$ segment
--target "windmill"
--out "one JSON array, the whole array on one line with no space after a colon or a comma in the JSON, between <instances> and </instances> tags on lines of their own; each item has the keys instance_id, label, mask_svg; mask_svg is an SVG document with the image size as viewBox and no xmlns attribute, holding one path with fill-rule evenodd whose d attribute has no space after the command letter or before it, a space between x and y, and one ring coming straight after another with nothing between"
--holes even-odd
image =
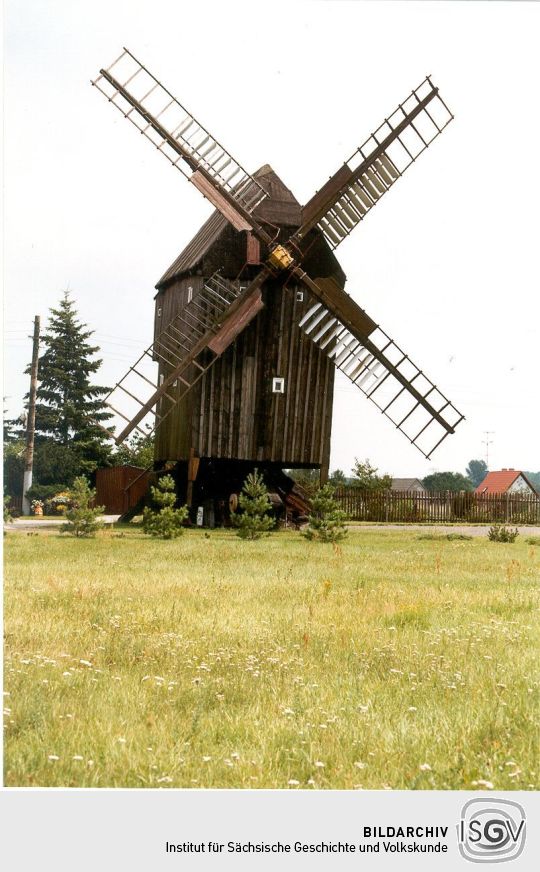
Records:
<instances>
[{"instance_id":1,"label":"windmill","mask_svg":"<svg viewBox=\"0 0 540 872\"><path fill-rule=\"evenodd\" d=\"M428 76L355 151L302 208L268 165L251 175L126 48L92 83L217 209L157 285L154 340L112 390L106 402L120 423L119 433L109 432L118 444L135 432L156 434L156 467L175 460L179 490L194 501L225 499L255 464L277 483L284 467L320 467L323 479L328 470L334 373L337 368L428 458L463 419L463 415L385 331L344 290L345 277L333 252L454 118Z\"/></svg>"}]
</instances>

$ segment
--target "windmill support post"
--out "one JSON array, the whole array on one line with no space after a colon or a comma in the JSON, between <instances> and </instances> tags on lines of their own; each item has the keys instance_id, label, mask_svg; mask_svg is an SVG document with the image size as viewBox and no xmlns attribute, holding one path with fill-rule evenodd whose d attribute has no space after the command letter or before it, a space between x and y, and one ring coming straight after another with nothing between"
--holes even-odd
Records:
<instances>
[{"instance_id":1,"label":"windmill support post","mask_svg":"<svg viewBox=\"0 0 540 872\"><path fill-rule=\"evenodd\" d=\"M30 385L28 414L26 436L25 462L23 477L23 490L22 507L24 515L30 515L30 505L29 501L26 497L26 493L32 484L33 474L33 466L35 431L36 399L37 390L39 355L40 316L35 316L34 322L33 345Z\"/></svg>"}]
</instances>

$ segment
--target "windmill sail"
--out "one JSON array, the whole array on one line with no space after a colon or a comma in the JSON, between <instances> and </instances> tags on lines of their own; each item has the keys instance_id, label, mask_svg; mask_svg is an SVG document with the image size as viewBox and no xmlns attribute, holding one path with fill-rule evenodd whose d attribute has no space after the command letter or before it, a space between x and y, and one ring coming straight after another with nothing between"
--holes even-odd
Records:
<instances>
[{"instance_id":1,"label":"windmill sail","mask_svg":"<svg viewBox=\"0 0 540 872\"><path fill-rule=\"evenodd\" d=\"M378 407L427 459L447 436L453 433L463 416L398 345L331 280L318 279L317 283L307 281L308 288L320 298L305 314L299 323L299 327L320 349L324 350L336 367ZM326 304L337 292L344 297ZM341 309L343 318L337 314Z\"/></svg>"},{"instance_id":2,"label":"windmill sail","mask_svg":"<svg viewBox=\"0 0 540 872\"><path fill-rule=\"evenodd\" d=\"M118 436L108 429L108 435L120 445L134 429L146 437L162 423L175 406L209 369L224 349L236 336L234 321L242 328L255 316L262 306L257 279L246 288L236 283L226 281L216 272L193 298L158 335L155 340L128 370L104 400L116 419L120 419L122 428ZM159 363L163 378L158 385L155 378L155 361Z\"/></svg>"},{"instance_id":3,"label":"windmill sail","mask_svg":"<svg viewBox=\"0 0 540 872\"><path fill-rule=\"evenodd\" d=\"M387 191L444 129L452 121L453 116L428 77L408 97L353 154L338 171L306 205L303 211L303 224L296 235L299 240L314 226L319 226L331 248L335 249L350 233Z\"/></svg>"},{"instance_id":4,"label":"windmill sail","mask_svg":"<svg viewBox=\"0 0 540 872\"><path fill-rule=\"evenodd\" d=\"M134 56L127 48L120 56L92 82L117 109L136 126L138 130L218 208L238 230L251 229L248 217L267 195L264 189L209 132Z\"/></svg>"}]
</instances>

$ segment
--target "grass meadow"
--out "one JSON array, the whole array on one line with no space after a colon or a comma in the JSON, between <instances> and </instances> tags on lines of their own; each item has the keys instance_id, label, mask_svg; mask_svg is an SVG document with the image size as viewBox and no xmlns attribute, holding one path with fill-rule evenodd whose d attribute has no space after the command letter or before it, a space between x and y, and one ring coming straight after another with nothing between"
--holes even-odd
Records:
<instances>
[{"instance_id":1,"label":"grass meadow","mask_svg":"<svg viewBox=\"0 0 540 872\"><path fill-rule=\"evenodd\" d=\"M178 541L151 541L136 529L123 532L109 530L88 541L66 538L53 531L5 536L4 784L11 786L338 789L463 789L530 790L539 788L538 665L540 550L520 537L514 546L475 540L419 539L415 531L354 530L340 547L305 542L298 533L282 532L257 542L243 542L228 531L187 531Z\"/></svg>"}]
</instances>

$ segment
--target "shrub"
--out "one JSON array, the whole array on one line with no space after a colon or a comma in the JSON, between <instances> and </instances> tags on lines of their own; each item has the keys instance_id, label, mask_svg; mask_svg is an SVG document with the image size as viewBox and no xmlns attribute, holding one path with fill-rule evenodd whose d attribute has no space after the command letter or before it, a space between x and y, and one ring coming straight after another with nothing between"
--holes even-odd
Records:
<instances>
[{"instance_id":1,"label":"shrub","mask_svg":"<svg viewBox=\"0 0 540 872\"><path fill-rule=\"evenodd\" d=\"M309 540L315 540L323 542L337 542L345 538L347 531L344 525L347 516L340 508L334 497L335 489L331 484L327 484L316 492L311 501L311 512L308 517L309 525L301 534Z\"/></svg>"},{"instance_id":2,"label":"shrub","mask_svg":"<svg viewBox=\"0 0 540 872\"><path fill-rule=\"evenodd\" d=\"M494 524L496 525L491 526L488 532L488 537L490 541L493 541L507 543L513 543L519 534L518 529L507 528L505 525Z\"/></svg>"},{"instance_id":3,"label":"shrub","mask_svg":"<svg viewBox=\"0 0 540 872\"><path fill-rule=\"evenodd\" d=\"M472 540L473 536L467 534L457 533L440 534L434 533L427 533L425 534L421 534L416 537L418 540L441 541Z\"/></svg>"},{"instance_id":4,"label":"shrub","mask_svg":"<svg viewBox=\"0 0 540 872\"><path fill-rule=\"evenodd\" d=\"M55 497L59 492L63 492L67 490L66 484L46 484L46 485L35 483L27 490L25 496L31 502L35 500L40 500L43 504L47 503Z\"/></svg>"},{"instance_id":5,"label":"shrub","mask_svg":"<svg viewBox=\"0 0 540 872\"><path fill-rule=\"evenodd\" d=\"M527 544L536 546L540 546L540 536L532 536L530 537L529 537L525 540Z\"/></svg>"},{"instance_id":6,"label":"shrub","mask_svg":"<svg viewBox=\"0 0 540 872\"><path fill-rule=\"evenodd\" d=\"M254 540L259 539L264 533L269 533L275 525L274 519L269 516L272 506L262 477L255 468L253 473L248 474L239 497L239 507L240 511L231 515L232 524L237 528L237 534L240 538Z\"/></svg>"},{"instance_id":7,"label":"shrub","mask_svg":"<svg viewBox=\"0 0 540 872\"><path fill-rule=\"evenodd\" d=\"M3 497L3 522L6 524L12 522L12 516L10 510L10 506L11 496L7 495Z\"/></svg>"},{"instance_id":8,"label":"shrub","mask_svg":"<svg viewBox=\"0 0 540 872\"><path fill-rule=\"evenodd\" d=\"M66 511L66 517L69 523L65 524L61 527L61 532L70 534L79 537L86 537L93 536L102 525L99 517L104 511L104 506L90 506L95 498L95 490L90 488L88 481L83 475L75 479L70 493L72 502L72 507Z\"/></svg>"},{"instance_id":9,"label":"shrub","mask_svg":"<svg viewBox=\"0 0 540 872\"><path fill-rule=\"evenodd\" d=\"M186 505L178 509L174 508L176 501L175 486L174 479L169 475L164 475L159 478L157 487L151 486L151 500L155 507L145 507L143 515L143 529L145 533L157 538L170 539L178 537L183 531L183 524L189 514Z\"/></svg>"}]
</instances>

